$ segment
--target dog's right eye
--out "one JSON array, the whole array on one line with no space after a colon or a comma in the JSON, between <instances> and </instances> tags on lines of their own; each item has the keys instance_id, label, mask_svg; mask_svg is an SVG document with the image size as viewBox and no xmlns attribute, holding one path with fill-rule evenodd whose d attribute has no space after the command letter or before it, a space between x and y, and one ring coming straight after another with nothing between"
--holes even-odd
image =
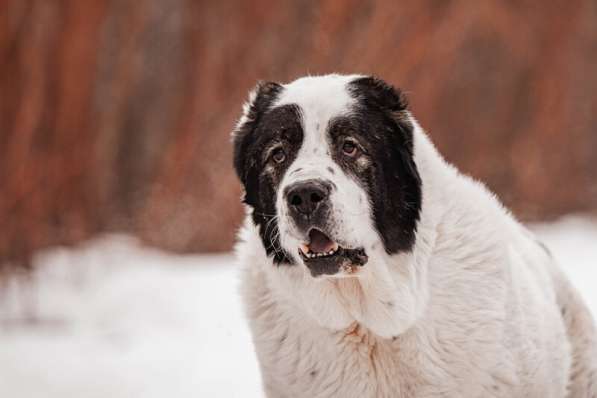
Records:
<instances>
[{"instance_id":1,"label":"dog's right eye","mask_svg":"<svg viewBox=\"0 0 597 398\"><path fill-rule=\"evenodd\" d=\"M348 156L353 157L356 155L358 149L356 144L353 141L349 140L345 140L342 146L342 150L344 154Z\"/></svg>"},{"instance_id":2,"label":"dog's right eye","mask_svg":"<svg viewBox=\"0 0 597 398\"><path fill-rule=\"evenodd\" d=\"M272 159L277 163L281 163L285 161L286 157L286 155L283 149L282 148L278 148L274 150L272 154Z\"/></svg>"}]
</instances>

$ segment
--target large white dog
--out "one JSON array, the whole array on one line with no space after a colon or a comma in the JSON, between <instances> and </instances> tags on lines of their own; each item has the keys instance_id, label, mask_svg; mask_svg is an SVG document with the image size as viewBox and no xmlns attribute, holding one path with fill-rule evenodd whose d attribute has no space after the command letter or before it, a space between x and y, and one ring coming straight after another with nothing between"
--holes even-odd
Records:
<instances>
[{"instance_id":1,"label":"large white dog","mask_svg":"<svg viewBox=\"0 0 597 398\"><path fill-rule=\"evenodd\" d=\"M483 185L459 173L441 157L409 111L400 91L374 77L331 75L301 78L289 84L262 83L253 91L233 135L235 168L243 185L247 216L236 251L243 268L242 292L268 397L597 397L597 353L595 332L591 316L577 293L562 274L547 249L505 209Z\"/></svg>"}]
</instances>

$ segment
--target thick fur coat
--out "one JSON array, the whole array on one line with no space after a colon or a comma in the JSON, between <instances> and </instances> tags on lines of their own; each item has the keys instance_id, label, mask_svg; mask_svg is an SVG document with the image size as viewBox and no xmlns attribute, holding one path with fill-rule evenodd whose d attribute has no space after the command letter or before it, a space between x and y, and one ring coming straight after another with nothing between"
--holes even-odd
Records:
<instances>
[{"instance_id":1,"label":"thick fur coat","mask_svg":"<svg viewBox=\"0 0 597 398\"><path fill-rule=\"evenodd\" d=\"M234 133L235 166L244 187L247 214L236 249L242 268L242 291L267 397L597 397L597 345L591 315L546 248L498 202L483 185L462 174L443 159L405 105L404 96L386 83L370 77L330 75L300 79L287 85L263 83L254 90ZM289 192L298 182L327 180L330 187L323 196L329 204L320 221L292 211L302 199ZM332 256L312 259L308 253L314 245L313 229L303 221L309 220L326 235L322 241L337 251ZM365 257L361 264L352 264L349 251L357 248ZM342 131L340 144L335 142L335 130Z\"/></svg>"}]
</instances>

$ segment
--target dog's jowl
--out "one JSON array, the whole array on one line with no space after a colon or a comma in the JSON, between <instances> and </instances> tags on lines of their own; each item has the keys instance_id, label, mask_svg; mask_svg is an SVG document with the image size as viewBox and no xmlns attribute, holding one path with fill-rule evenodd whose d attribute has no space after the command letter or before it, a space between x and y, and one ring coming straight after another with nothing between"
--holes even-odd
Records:
<instances>
[{"instance_id":1,"label":"dog's jowl","mask_svg":"<svg viewBox=\"0 0 597 398\"><path fill-rule=\"evenodd\" d=\"M461 174L441 157L413 116L402 93L382 80L366 75L304 77L288 84L260 83L251 93L233 134L234 166L243 187L247 216L239 236L236 255L243 266L242 293L268 397L597 397L597 352L593 322L583 302L548 254L483 185Z\"/></svg>"}]
</instances>

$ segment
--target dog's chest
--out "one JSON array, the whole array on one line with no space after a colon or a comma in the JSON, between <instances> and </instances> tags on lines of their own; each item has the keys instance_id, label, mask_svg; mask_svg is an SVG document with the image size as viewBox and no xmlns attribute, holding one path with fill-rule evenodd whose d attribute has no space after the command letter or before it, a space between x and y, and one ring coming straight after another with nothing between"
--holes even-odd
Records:
<instances>
[{"instance_id":1,"label":"dog's chest","mask_svg":"<svg viewBox=\"0 0 597 398\"><path fill-rule=\"evenodd\" d=\"M313 332L300 335L290 331L278 341L278 348L259 353L266 386L270 396L305 397L328 397L332 396L351 397L418 397L425 380L416 364L417 360L396 341L379 339L355 323L345 331L333 333L322 331Z\"/></svg>"},{"instance_id":2,"label":"dog's chest","mask_svg":"<svg viewBox=\"0 0 597 398\"><path fill-rule=\"evenodd\" d=\"M470 366L456 358L439 355L433 348L416 333L407 332L396 339L382 339L355 323L345 331L333 332L315 327L306 321L301 324L291 323L284 328L278 327L259 328L254 330L259 337L255 340L263 377L264 387L268 397L357 397L361 398L374 397L426 398L463 396L470 397L502 397L519 396L521 391L512 380L498 370L493 374ZM528 396L550 396L545 394L531 394Z\"/></svg>"}]
</instances>

